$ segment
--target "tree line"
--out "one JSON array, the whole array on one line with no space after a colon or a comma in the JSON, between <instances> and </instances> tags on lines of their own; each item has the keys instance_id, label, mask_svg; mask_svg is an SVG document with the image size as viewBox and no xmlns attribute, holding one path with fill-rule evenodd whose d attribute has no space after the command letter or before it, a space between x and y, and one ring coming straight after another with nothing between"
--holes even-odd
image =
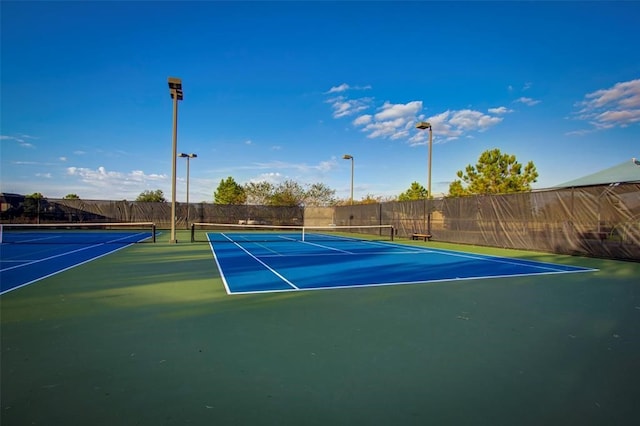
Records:
<instances>
[{"instance_id":1,"label":"tree line","mask_svg":"<svg viewBox=\"0 0 640 426\"><path fill-rule=\"evenodd\" d=\"M456 173L457 178L449 186L448 196L453 197L482 194L498 194L531 191L531 183L537 182L538 172L531 160L525 166L517 161L515 156L503 153L498 148L482 152L475 166L470 164ZM213 202L217 204L240 204L286 206L326 206L348 204L352 200L336 198L335 190L322 183L302 185L292 180L286 180L278 184L263 181L259 182L251 182L241 185L230 176L221 180L213 195ZM407 190L395 197L384 198L368 194L360 200L353 200L353 204L371 204L387 201L406 201L424 199L432 196L419 182L413 181ZM141 202L166 202L163 190L144 190L135 200ZM25 204L32 210L43 196L38 192L25 197ZM67 194L64 199L80 199L77 194Z\"/></svg>"}]
</instances>

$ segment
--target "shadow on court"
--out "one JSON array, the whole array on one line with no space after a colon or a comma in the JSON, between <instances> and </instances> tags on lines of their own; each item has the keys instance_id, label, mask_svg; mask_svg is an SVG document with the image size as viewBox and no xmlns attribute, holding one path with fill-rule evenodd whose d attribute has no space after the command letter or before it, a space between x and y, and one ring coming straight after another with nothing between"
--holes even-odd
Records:
<instances>
[{"instance_id":1,"label":"shadow on court","mask_svg":"<svg viewBox=\"0 0 640 426\"><path fill-rule=\"evenodd\" d=\"M165 235L157 244L141 244L1 296L2 424L40 424L147 425L194 424L414 425L435 424L477 425L604 424L635 424L640 413L636 400L640 353L640 264L519 252L532 259L601 269L594 273L477 280L399 286L227 296L207 244L167 244ZM509 256L509 251L474 249Z\"/></svg>"}]
</instances>

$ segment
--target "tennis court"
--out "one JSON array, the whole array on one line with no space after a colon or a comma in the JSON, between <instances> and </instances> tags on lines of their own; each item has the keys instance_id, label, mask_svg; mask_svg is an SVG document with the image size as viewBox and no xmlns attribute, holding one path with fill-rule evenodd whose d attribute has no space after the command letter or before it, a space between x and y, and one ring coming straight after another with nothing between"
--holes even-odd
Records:
<instances>
[{"instance_id":1,"label":"tennis court","mask_svg":"<svg viewBox=\"0 0 640 426\"><path fill-rule=\"evenodd\" d=\"M411 246L371 238L371 234L387 237L389 232L380 227L307 227L288 227L280 228L239 226L220 232L208 232L207 236L218 268L228 294L293 291L408 284L505 277L583 272L594 271L588 268L477 254L448 250ZM355 231L364 229L372 232L359 234Z\"/></svg>"},{"instance_id":2,"label":"tennis court","mask_svg":"<svg viewBox=\"0 0 640 426\"><path fill-rule=\"evenodd\" d=\"M47 277L96 259L122 249L129 245L155 239L156 232L152 223L102 224L93 224L80 225L58 224L36 225L1 225L0 230L0 295L33 283Z\"/></svg>"},{"instance_id":3,"label":"tennis court","mask_svg":"<svg viewBox=\"0 0 640 426\"><path fill-rule=\"evenodd\" d=\"M640 263L408 240L340 242L307 236L304 242L252 241L218 242L219 231L208 243L190 243L187 230L178 232L179 244L170 244L168 232L159 235L157 244L133 244L1 296L1 424L18 424L167 425L174 424L331 425L520 424L632 425L640 415L637 400L640 345ZM239 265L262 260L301 289L316 288L322 280L335 283L337 277L348 274L358 278L324 291L266 291L247 287L235 290L245 293L229 296L224 283L257 268L236 271L223 267L224 281L210 246L214 244L216 257ZM444 270L486 270L480 278L439 281L433 275L429 285L372 285L371 268L378 270L382 284L403 274L432 270L442 280ZM546 273L527 273L520 265L506 277L495 274L499 267L514 264L552 269ZM418 257L438 256L435 264L417 262ZM394 257L407 259L410 263L391 266ZM93 244L74 244L77 250ZM373 261L378 257L391 263Z\"/></svg>"}]
</instances>

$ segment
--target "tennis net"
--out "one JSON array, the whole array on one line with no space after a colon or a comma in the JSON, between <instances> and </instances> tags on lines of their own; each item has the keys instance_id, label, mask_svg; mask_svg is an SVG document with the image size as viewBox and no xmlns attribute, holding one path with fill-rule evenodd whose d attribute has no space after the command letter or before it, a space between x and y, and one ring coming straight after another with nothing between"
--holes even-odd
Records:
<instances>
[{"instance_id":1,"label":"tennis net","mask_svg":"<svg viewBox=\"0 0 640 426\"><path fill-rule=\"evenodd\" d=\"M392 241L394 237L394 229L392 225L341 226L284 226L262 225L203 223L193 223L191 227L191 242L285 242L298 241L375 240Z\"/></svg>"},{"instance_id":2,"label":"tennis net","mask_svg":"<svg viewBox=\"0 0 640 426\"><path fill-rule=\"evenodd\" d=\"M138 222L134 223L65 223L43 224L0 224L0 243L29 244L104 244L108 243L119 244L124 244L148 242L156 242L156 225L152 222Z\"/></svg>"}]
</instances>

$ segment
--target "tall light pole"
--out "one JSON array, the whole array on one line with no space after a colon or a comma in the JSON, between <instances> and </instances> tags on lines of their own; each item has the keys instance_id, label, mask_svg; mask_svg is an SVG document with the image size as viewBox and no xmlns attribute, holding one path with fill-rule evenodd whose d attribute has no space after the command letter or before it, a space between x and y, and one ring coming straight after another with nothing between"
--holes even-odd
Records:
<instances>
[{"instance_id":1,"label":"tall light pole","mask_svg":"<svg viewBox=\"0 0 640 426\"><path fill-rule=\"evenodd\" d=\"M168 84L171 97L173 100L173 126L172 149L172 194L171 217L171 230L170 243L177 243L176 234L176 174L177 152L177 127L178 105L178 101L183 100L183 92L181 79L172 77L168 77Z\"/></svg>"},{"instance_id":2,"label":"tall light pole","mask_svg":"<svg viewBox=\"0 0 640 426\"><path fill-rule=\"evenodd\" d=\"M353 205L354 189L354 158L352 155L346 154L342 157L344 158L342 159L351 160L351 185L350 200L350 204Z\"/></svg>"},{"instance_id":3,"label":"tall light pole","mask_svg":"<svg viewBox=\"0 0 640 426\"><path fill-rule=\"evenodd\" d=\"M428 166L427 189L427 199L432 198L431 185L432 163L432 127L430 123L422 121L424 122L419 122L416 126L417 129L423 130L427 129L429 130L428 153ZM427 233L431 235L431 217L430 204L428 203L429 208L428 210L427 229Z\"/></svg>"},{"instance_id":4,"label":"tall light pole","mask_svg":"<svg viewBox=\"0 0 640 426\"><path fill-rule=\"evenodd\" d=\"M188 154L184 153L180 153L179 157L188 159L187 160L187 187L186 191L187 215L186 221L187 223L187 229L189 225L189 177L190 173L189 171L190 159L193 158L197 158L197 154L193 153Z\"/></svg>"}]
</instances>

